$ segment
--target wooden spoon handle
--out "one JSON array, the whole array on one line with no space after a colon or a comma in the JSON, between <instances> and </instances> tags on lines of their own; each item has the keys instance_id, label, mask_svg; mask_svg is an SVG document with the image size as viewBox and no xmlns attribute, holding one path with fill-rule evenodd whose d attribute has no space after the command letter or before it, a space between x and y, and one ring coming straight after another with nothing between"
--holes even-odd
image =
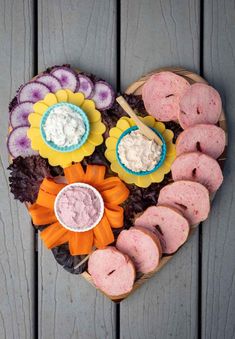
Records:
<instances>
[{"instance_id":1,"label":"wooden spoon handle","mask_svg":"<svg viewBox=\"0 0 235 339\"><path fill-rule=\"evenodd\" d=\"M127 102L122 96L120 96L116 98L116 100L119 104L130 117L134 120L136 124L139 128L140 132L148 138L148 139L153 140L157 143L157 144L162 145L162 141L154 131L153 131L140 120L134 111Z\"/></svg>"}]
</instances>

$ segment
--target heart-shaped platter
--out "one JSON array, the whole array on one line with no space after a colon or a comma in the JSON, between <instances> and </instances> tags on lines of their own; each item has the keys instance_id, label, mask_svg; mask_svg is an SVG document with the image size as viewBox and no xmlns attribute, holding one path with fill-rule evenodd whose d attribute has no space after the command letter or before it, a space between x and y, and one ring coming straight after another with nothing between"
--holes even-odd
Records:
<instances>
[{"instance_id":1,"label":"heart-shaped platter","mask_svg":"<svg viewBox=\"0 0 235 339\"><path fill-rule=\"evenodd\" d=\"M72 69L69 65L51 67L21 87L9 105L10 117L9 133L7 143L10 156L10 186L15 198L26 204L34 226L40 233L41 238L47 248L51 249L57 262L71 273L80 274L89 282L112 300L118 302L124 299L160 270L184 244L199 224L208 217L211 203L223 180L222 170L226 156L227 140L226 122L219 93L197 74L180 68L160 68L142 77L127 88L123 96L142 122L158 135L161 145L143 134L133 119L128 116L114 99L118 96L107 82L92 75Z\"/></svg>"}]
</instances>

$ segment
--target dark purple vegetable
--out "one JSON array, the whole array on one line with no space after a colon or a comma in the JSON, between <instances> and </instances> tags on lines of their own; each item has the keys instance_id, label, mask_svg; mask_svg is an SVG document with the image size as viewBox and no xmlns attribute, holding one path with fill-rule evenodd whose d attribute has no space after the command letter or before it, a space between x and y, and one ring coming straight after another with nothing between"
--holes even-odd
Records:
<instances>
[{"instance_id":1,"label":"dark purple vegetable","mask_svg":"<svg viewBox=\"0 0 235 339\"><path fill-rule=\"evenodd\" d=\"M160 183L152 183L149 187L145 188L141 188L137 186L133 185L127 185L129 189L130 193L129 197L124 204L124 227L127 228L133 226L133 221L136 214L143 212L147 208L153 205L157 205L158 196L161 189L163 187L171 181L172 181L170 173L165 176L164 180Z\"/></svg>"},{"instance_id":2,"label":"dark purple vegetable","mask_svg":"<svg viewBox=\"0 0 235 339\"><path fill-rule=\"evenodd\" d=\"M84 272L87 268L87 264L88 260L81 264L82 260L87 257L85 255L79 256L78 255L74 256L71 255L69 249L68 244L64 244L59 246L52 249L52 252L55 258L59 265L60 265L67 271L73 274L80 274Z\"/></svg>"},{"instance_id":3,"label":"dark purple vegetable","mask_svg":"<svg viewBox=\"0 0 235 339\"><path fill-rule=\"evenodd\" d=\"M50 93L50 89L45 85L39 82L35 81L31 81L20 88L18 95L18 101L21 102L29 101L34 103L40 100L45 99L43 98L47 95L46 94Z\"/></svg>"},{"instance_id":4,"label":"dark purple vegetable","mask_svg":"<svg viewBox=\"0 0 235 339\"><path fill-rule=\"evenodd\" d=\"M143 101L141 95L127 94L123 93L118 93L117 96L122 95L129 104L133 110L134 109L138 114L139 115L144 116L148 115L145 109ZM127 116L126 112L125 112L115 100L111 108L107 110L107 114L113 115L111 114L119 115L119 117L123 116L123 115Z\"/></svg>"},{"instance_id":5,"label":"dark purple vegetable","mask_svg":"<svg viewBox=\"0 0 235 339\"><path fill-rule=\"evenodd\" d=\"M38 155L34 155L25 158L21 157L14 158L12 164L7 168L11 171L9 179L11 191L13 194L15 199L19 200L22 202L29 202L33 203L36 201L38 193L42 180L46 177L50 178L54 176L61 175L63 172L62 168L58 166L54 167L49 165L48 161L42 158Z\"/></svg>"},{"instance_id":6,"label":"dark purple vegetable","mask_svg":"<svg viewBox=\"0 0 235 339\"><path fill-rule=\"evenodd\" d=\"M109 129L115 126L118 120L123 116L127 116L126 112L125 112L115 100L111 108L103 111L102 114L102 119L105 124L107 128L106 130L105 137L109 136L108 135ZM117 95L122 95L133 109L135 109L138 114L142 116L146 116L147 115L142 99L140 95L136 96L132 94L128 94L130 95L123 93L125 94L119 94Z\"/></svg>"},{"instance_id":7,"label":"dark purple vegetable","mask_svg":"<svg viewBox=\"0 0 235 339\"><path fill-rule=\"evenodd\" d=\"M115 94L113 88L106 82L101 80L101 81L96 82L94 88L94 94L91 99L94 100L97 109L102 110L106 110L112 107L113 104L115 99Z\"/></svg>"},{"instance_id":8,"label":"dark purple vegetable","mask_svg":"<svg viewBox=\"0 0 235 339\"><path fill-rule=\"evenodd\" d=\"M24 158L20 156L14 159L12 163L8 168L11 171L9 179L11 192L13 193L15 199L19 200L22 202L29 202L33 203L36 201L40 185L42 181L45 177L50 177L64 173L60 167L53 167L49 165L46 159L42 158L38 155L34 155Z\"/></svg>"},{"instance_id":9,"label":"dark purple vegetable","mask_svg":"<svg viewBox=\"0 0 235 339\"><path fill-rule=\"evenodd\" d=\"M77 87L79 86L79 81L77 76L75 72L70 68L62 66L63 67L59 67L53 68L50 74L51 74L56 77L59 81L63 89L69 89L73 92L75 92Z\"/></svg>"},{"instance_id":10,"label":"dark purple vegetable","mask_svg":"<svg viewBox=\"0 0 235 339\"><path fill-rule=\"evenodd\" d=\"M8 109L9 107L9 112L11 112L14 108L14 107L18 105L18 102L17 93L14 98L13 98L9 104Z\"/></svg>"},{"instance_id":11,"label":"dark purple vegetable","mask_svg":"<svg viewBox=\"0 0 235 339\"><path fill-rule=\"evenodd\" d=\"M33 107L34 103L28 101L15 105L14 107L10 113L10 121L11 125L13 128L21 126L29 126L28 117L29 114L33 112Z\"/></svg>"},{"instance_id":12,"label":"dark purple vegetable","mask_svg":"<svg viewBox=\"0 0 235 339\"><path fill-rule=\"evenodd\" d=\"M36 81L41 83L45 85L49 88L52 93L54 93L62 88L60 81L54 76L51 74L42 74L44 75L39 75L36 80Z\"/></svg>"},{"instance_id":13,"label":"dark purple vegetable","mask_svg":"<svg viewBox=\"0 0 235 339\"><path fill-rule=\"evenodd\" d=\"M178 138L179 135L183 130L180 125L173 121L169 121L171 122L165 122L165 127L168 129L172 130L174 134L173 142L175 143L177 138Z\"/></svg>"},{"instance_id":14,"label":"dark purple vegetable","mask_svg":"<svg viewBox=\"0 0 235 339\"><path fill-rule=\"evenodd\" d=\"M110 163L109 162L106 158L104 154L106 147L104 143L101 145L96 147L95 152L91 155L87 157L86 156L82 162L82 165L87 166L88 164L93 165L103 165L107 167L108 168L110 167Z\"/></svg>"},{"instance_id":15,"label":"dark purple vegetable","mask_svg":"<svg viewBox=\"0 0 235 339\"><path fill-rule=\"evenodd\" d=\"M15 128L9 133L7 144L10 155L14 158L18 157L19 156L25 157L37 154L39 153L31 149L31 142L29 138L27 136L28 126L20 126Z\"/></svg>"},{"instance_id":16,"label":"dark purple vegetable","mask_svg":"<svg viewBox=\"0 0 235 339\"><path fill-rule=\"evenodd\" d=\"M90 78L82 74L78 74L79 84L79 85L76 90L76 92L82 92L87 99L91 98L93 96L94 92L94 85Z\"/></svg>"}]
</instances>

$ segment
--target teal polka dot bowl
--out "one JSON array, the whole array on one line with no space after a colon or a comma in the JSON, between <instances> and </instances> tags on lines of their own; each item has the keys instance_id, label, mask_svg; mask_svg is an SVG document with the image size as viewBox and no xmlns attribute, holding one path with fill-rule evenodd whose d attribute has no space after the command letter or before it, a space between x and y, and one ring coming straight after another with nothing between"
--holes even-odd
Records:
<instances>
[{"instance_id":1,"label":"teal polka dot bowl","mask_svg":"<svg viewBox=\"0 0 235 339\"><path fill-rule=\"evenodd\" d=\"M152 170L148 171L141 171L137 172L133 171L128 168L122 163L118 152L118 148L120 143L124 136L125 136L133 131L140 129L136 126L132 126L123 132L119 138L116 147L116 157L120 166L127 172L130 174L132 174L138 176L144 176L150 174L154 172L159 168L161 167L166 157L166 152L167 148L166 147L166 143L163 137L156 129L152 128L151 129L159 136L162 141L162 149L161 156L159 160L156 164Z\"/></svg>"},{"instance_id":2,"label":"teal polka dot bowl","mask_svg":"<svg viewBox=\"0 0 235 339\"><path fill-rule=\"evenodd\" d=\"M67 152L71 152L78 149L87 141L90 131L90 124L87 116L85 112L79 107L70 103L62 102L61 102L54 105L50 106L46 112L44 114L41 120L40 129L41 134L44 141L50 148L56 151L63 153ZM57 107L62 107L60 106L65 106L69 107L82 118L83 121L85 126L85 132L79 141L79 142L73 145L69 146L65 146L61 147L57 145L53 142L46 139L46 136L44 128L46 121L50 114L53 109Z\"/></svg>"}]
</instances>

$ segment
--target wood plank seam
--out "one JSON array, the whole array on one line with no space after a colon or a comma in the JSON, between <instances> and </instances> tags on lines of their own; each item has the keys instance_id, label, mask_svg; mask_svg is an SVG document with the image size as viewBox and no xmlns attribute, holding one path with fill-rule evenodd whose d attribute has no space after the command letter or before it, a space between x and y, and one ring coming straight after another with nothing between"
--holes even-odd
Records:
<instances>
[{"instance_id":1,"label":"wood plank seam","mask_svg":"<svg viewBox=\"0 0 235 339\"><path fill-rule=\"evenodd\" d=\"M39 269L38 260L38 230L34 228L34 339L38 339L39 334L38 323L39 325L38 316L39 312L38 307L38 285L39 287L38 280L38 267ZM37 75L38 73L38 0L33 0L33 76Z\"/></svg>"}]
</instances>

